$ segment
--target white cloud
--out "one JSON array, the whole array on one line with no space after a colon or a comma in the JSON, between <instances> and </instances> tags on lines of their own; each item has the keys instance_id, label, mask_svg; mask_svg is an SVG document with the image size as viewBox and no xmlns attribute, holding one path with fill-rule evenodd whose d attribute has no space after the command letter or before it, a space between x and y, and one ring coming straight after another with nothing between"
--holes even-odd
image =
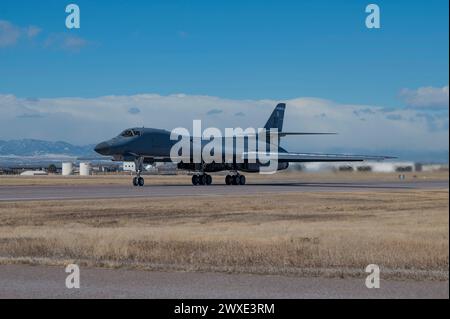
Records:
<instances>
[{"instance_id":1,"label":"white cloud","mask_svg":"<svg viewBox=\"0 0 450 319\"><path fill-rule=\"evenodd\" d=\"M4 20L0 20L0 47L4 47L11 46L16 44L21 34L21 29L9 22Z\"/></svg>"},{"instance_id":2,"label":"white cloud","mask_svg":"<svg viewBox=\"0 0 450 319\"><path fill-rule=\"evenodd\" d=\"M18 42L21 37L25 37L27 39L31 39L36 37L42 30L38 27L34 26L20 27L11 23L10 21L0 20L0 47L5 47L14 46Z\"/></svg>"},{"instance_id":3,"label":"white cloud","mask_svg":"<svg viewBox=\"0 0 450 319\"><path fill-rule=\"evenodd\" d=\"M71 50L80 50L80 49L88 44L88 42L84 39L80 37L76 36L66 36L68 37L64 37L62 45L62 47Z\"/></svg>"},{"instance_id":4,"label":"white cloud","mask_svg":"<svg viewBox=\"0 0 450 319\"><path fill-rule=\"evenodd\" d=\"M89 44L89 42L83 38L73 35L62 33L53 33L48 36L43 45L48 48L52 48L52 47L70 51L77 52L81 50L81 49Z\"/></svg>"},{"instance_id":5,"label":"white cloud","mask_svg":"<svg viewBox=\"0 0 450 319\"><path fill-rule=\"evenodd\" d=\"M441 88L429 87L421 87L415 90L407 89L403 89L400 93L400 95L404 100L407 106L414 108L421 108L444 109L449 109L449 87L448 85Z\"/></svg>"},{"instance_id":6,"label":"white cloud","mask_svg":"<svg viewBox=\"0 0 450 319\"><path fill-rule=\"evenodd\" d=\"M178 33L177 33L180 38L187 38L189 35L189 33L185 31L178 31Z\"/></svg>"},{"instance_id":7,"label":"white cloud","mask_svg":"<svg viewBox=\"0 0 450 319\"><path fill-rule=\"evenodd\" d=\"M20 41L31 41L42 33L42 29L36 26L32 25L24 27L18 26L6 20L0 20L0 48L5 47L10 47L15 45ZM84 47L90 44L90 42L81 37L65 33L50 33L37 42L39 44L46 48L54 48L77 52Z\"/></svg>"},{"instance_id":8,"label":"white cloud","mask_svg":"<svg viewBox=\"0 0 450 319\"><path fill-rule=\"evenodd\" d=\"M262 127L279 100L234 100L208 96L198 96L181 94L164 96L156 94L141 94L128 96L105 96L94 98L48 98L30 99L18 98L12 95L0 95L0 136L4 139L25 138L23 137L51 140L63 140L79 144L94 143L114 136L125 128L143 126L170 129L181 126L192 130L192 119L201 119L203 128L211 126L223 129L227 127ZM420 151L435 151L448 150L448 113L443 116L424 116L423 110L408 109L388 110L379 106L340 104L328 100L304 97L285 101L287 105L284 126L284 131L339 132L334 136L313 136L291 137L283 140L283 144L293 151L327 151L334 148L363 149L368 150L389 149ZM214 116L207 115L211 109L223 110L221 114ZM139 114L133 114L128 111L133 108L139 109Z\"/></svg>"},{"instance_id":9,"label":"white cloud","mask_svg":"<svg viewBox=\"0 0 450 319\"><path fill-rule=\"evenodd\" d=\"M34 26L28 26L25 31L28 38L32 38L36 37L40 32L41 34L42 29L38 27Z\"/></svg>"}]
</instances>

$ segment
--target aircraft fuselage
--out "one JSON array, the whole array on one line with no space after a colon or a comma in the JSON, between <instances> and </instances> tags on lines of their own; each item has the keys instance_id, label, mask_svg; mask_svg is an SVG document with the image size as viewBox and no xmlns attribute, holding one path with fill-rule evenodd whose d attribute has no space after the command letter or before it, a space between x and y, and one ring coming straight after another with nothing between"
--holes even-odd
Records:
<instances>
[{"instance_id":1,"label":"aircraft fuselage","mask_svg":"<svg viewBox=\"0 0 450 319\"><path fill-rule=\"evenodd\" d=\"M171 149L178 140L170 140L170 131L148 128L135 128L123 131L131 131L130 136L123 136L124 133L107 141L100 143L95 147L95 151L100 154L111 156L117 161L133 161L138 157L142 157L144 163L165 162L171 162L170 155ZM208 163L203 165L202 169L206 172L215 172L227 170L237 170L247 172L259 172L261 164L257 161L254 164L245 160L241 162L234 157L232 162L226 162L223 154L221 162ZM178 168L181 169L194 171L198 170L198 163L194 163L193 158L193 154L194 144L192 136L190 139L191 156L189 160L182 161L178 163ZM280 162L278 165L278 170L282 170L288 168L288 162ZM221 138L222 149L224 150L226 146L225 138ZM233 148L230 152L236 153L236 143L233 143ZM202 149L209 141L201 140ZM286 151L278 146L278 152ZM247 150L247 144L244 144L244 150ZM267 149L269 149L269 143L266 143Z\"/></svg>"}]
</instances>

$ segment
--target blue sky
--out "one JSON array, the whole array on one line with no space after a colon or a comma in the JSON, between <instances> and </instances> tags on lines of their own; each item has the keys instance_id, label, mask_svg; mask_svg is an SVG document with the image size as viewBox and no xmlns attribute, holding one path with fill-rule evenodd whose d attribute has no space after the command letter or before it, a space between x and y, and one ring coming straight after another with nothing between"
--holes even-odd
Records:
<instances>
[{"instance_id":1,"label":"blue sky","mask_svg":"<svg viewBox=\"0 0 450 319\"><path fill-rule=\"evenodd\" d=\"M179 126L190 127L192 119L202 119L206 125L221 127L258 127L263 124L276 104L282 101L287 102L286 129L293 131L336 131L340 135L319 139L306 137L286 142L294 151L331 151L338 146L348 151L379 152L390 150L428 154L438 152L448 159L449 135L449 4L447 0L375 1L381 9L381 29L367 29L365 7L372 1L350 0L276 1L272 0L158 1L74 1L81 9L81 30L68 30L65 26L65 8L70 2L61 0L45 1L1 0L0 8L0 140L19 138L36 138L50 140L64 140L78 144L94 143L113 136L126 127L143 126L170 129ZM16 127L28 127L19 132Z\"/></svg>"},{"instance_id":2,"label":"blue sky","mask_svg":"<svg viewBox=\"0 0 450 319\"><path fill-rule=\"evenodd\" d=\"M128 95L141 93L209 95L235 99L287 99L302 96L314 96L347 103L367 103L389 107L400 107L402 103L398 96L401 89L408 88L413 89L426 86L441 87L448 84L448 1L375 1L380 6L382 29L370 30L365 27L365 7L370 1L108 1L75 1L81 8L81 30L69 30L65 28L65 1L42 1L1 0L0 5L0 20L8 21L19 29L35 25L41 31L31 39L19 38L15 44L0 48L0 93L26 97L60 97L65 96L92 97L106 95ZM80 38L69 47L59 44L66 37Z\"/></svg>"}]
</instances>

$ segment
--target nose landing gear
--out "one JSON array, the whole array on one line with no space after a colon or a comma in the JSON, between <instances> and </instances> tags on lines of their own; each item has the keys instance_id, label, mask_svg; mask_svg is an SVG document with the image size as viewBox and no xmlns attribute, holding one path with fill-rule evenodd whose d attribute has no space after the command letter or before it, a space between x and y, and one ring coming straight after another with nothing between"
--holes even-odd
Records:
<instances>
[{"instance_id":1,"label":"nose landing gear","mask_svg":"<svg viewBox=\"0 0 450 319\"><path fill-rule=\"evenodd\" d=\"M134 179L132 181L133 186L144 186L144 178L140 176L143 169L143 162L144 158L142 157L140 157L135 159L135 164L136 176L132 178Z\"/></svg>"},{"instance_id":2,"label":"nose landing gear","mask_svg":"<svg viewBox=\"0 0 450 319\"><path fill-rule=\"evenodd\" d=\"M139 176L139 177L137 176L133 178L133 186L144 186L144 178Z\"/></svg>"}]
</instances>

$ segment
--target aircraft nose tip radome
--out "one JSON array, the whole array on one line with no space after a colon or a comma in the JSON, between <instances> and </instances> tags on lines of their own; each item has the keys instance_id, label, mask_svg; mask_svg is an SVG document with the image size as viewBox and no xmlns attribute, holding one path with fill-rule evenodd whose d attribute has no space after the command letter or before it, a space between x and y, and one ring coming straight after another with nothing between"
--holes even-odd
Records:
<instances>
[{"instance_id":1,"label":"aircraft nose tip radome","mask_svg":"<svg viewBox=\"0 0 450 319\"><path fill-rule=\"evenodd\" d=\"M106 142L102 142L98 144L97 144L94 149L95 151L96 152L103 155L106 155L108 151L109 147L109 146Z\"/></svg>"}]
</instances>

